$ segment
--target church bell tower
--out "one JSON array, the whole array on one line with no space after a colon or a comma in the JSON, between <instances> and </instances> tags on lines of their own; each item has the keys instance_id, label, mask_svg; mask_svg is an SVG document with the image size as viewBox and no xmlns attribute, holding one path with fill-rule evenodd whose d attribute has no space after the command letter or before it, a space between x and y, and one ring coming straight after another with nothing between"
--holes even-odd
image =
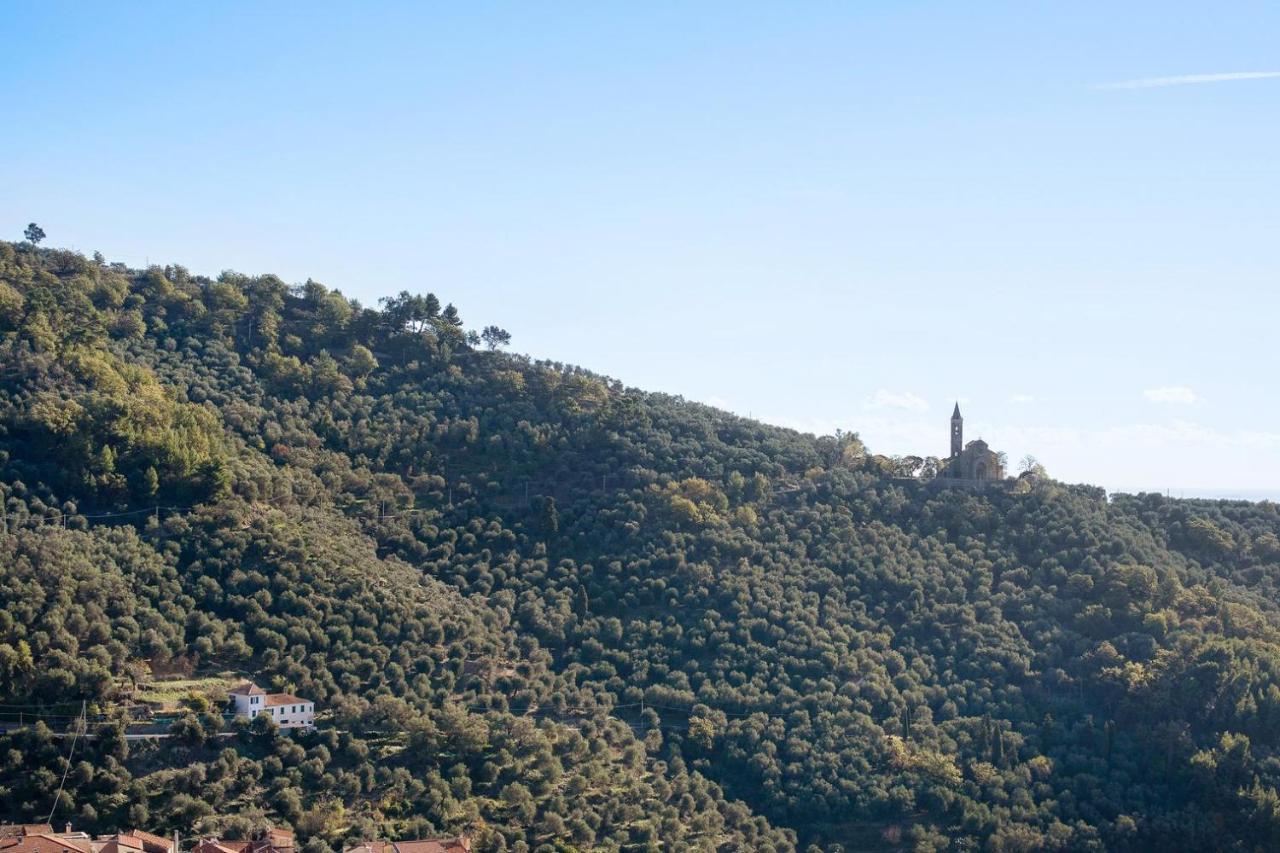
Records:
<instances>
[{"instance_id":1,"label":"church bell tower","mask_svg":"<svg viewBox=\"0 0 1280 853\"><path fill-rule=\"evenodd\" d=\"M950 457L955 458L960 454L963 448L963 420L957 402L955 406L951 420L951 434Z\"/></svg>"}]
</instances>

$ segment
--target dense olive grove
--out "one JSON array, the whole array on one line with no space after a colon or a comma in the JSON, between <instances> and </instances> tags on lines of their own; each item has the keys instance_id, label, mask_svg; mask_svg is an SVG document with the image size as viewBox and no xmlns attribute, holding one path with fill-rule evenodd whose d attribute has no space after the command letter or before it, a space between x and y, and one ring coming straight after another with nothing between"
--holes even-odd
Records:
<instances>
[{"instance_id":1,"label":"dense olive grove","mask_svg":"<svg viewBox=\"0 0 1280 853\"><path fill-rule=\"evenodd\" d=\"M176 266L135 271L68 253L0 243L0 493L6 513L0 570L0 702L62 709L85 698L108 716L148 664L201 672L235 667L315 700L331 714L323 731L295 739L257 728L218 733L219 719L197 704L164 744L124 743L109 723L75 755L61 809L103 828L146 822L160 828L286 820L318 851L375 831L402 835L473 827L480 849L1268 849L1280 843L1280 695L1276 582L1280 569L1280 513L1275 505L1114 496L1031 477L1010 488L971 493L898 478L901 462L870 455L853 434L815 439L618 383L577 368L475 349L455 308L405 292L371 311L314 282L291 288L272 276L199 278ZM3 738L2 794L24 818L47 814L64 767L65 743L43 724Z\"/></svg>"}]
</instances>

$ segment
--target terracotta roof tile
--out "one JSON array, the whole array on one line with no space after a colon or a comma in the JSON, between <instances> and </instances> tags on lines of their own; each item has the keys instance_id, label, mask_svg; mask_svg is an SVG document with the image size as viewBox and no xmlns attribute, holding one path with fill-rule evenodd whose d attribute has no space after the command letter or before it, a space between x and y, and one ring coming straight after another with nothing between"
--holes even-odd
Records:
<instances>
[{"instance_id":1,"label":"terracotta roof tile","mask_svg":"<svg viewBox=\"0 0 1280 853\"><path fill-rule=\"evenodd\" d=\"M199 842L194 848L192 853L240 853L245 848L239 845L247 845L249 842L237 842L235 841L223 842L217 839L206 839Z\"/></svg>"},{"instance_id":2,"label":"terracotta roof tile","mask_svg":"<svg viewBox=\"0 0 1280 853\"><path fill-rule=\"evenodd\" d=\"M173 848L173 840L168 838L144 831L136 829L131 829L126 834L140 839L143 843L144 850L150 851L171 851Z\"/></svg>"},{"instance_id":3,"label":"terracotta roof tile","mask_svg":"<svg viewBox=\"0 0 1280 853\"><path fill-rule=\"evenodd\" d=\"M8 824L0 825L0 838L4 838L21 837L26 835L53 834L53 826L47 824Z\"/></svg>"},{"instance_id":4,"label":"terracotta roof tile","mask_svg":"<svg viewBox=\"0 0 1280 853\"><path fill-rule=\"evenodd\" d=\"M86 838L73 838L50 833L43 833L36 835L27 835L20 838L6 838L2 848L7 853L94 853L92 843Z\"/></svg>"},{"instance_id":5,"label":"terracotta roof tile","mask_svg":"<svg viewBox=\"0 0 1280 853\"><path fill-rule=\"evenodd\" d=\"M428 839L394 841L378 841L368 842L346 849L343 853L470 853L471 847L470 838L463 836Z\"/></svg>"},{"instance_id":6,"label":"terracotta roof tile","mask_svg":"<svg viewBox=\"0 0 1280 853\"><path fill-rule=\"evenodd\" d=\"M267 692L252 682L245 682L228 691L232 695L263 695Z\"/></svg>"},{"instance_id":7,"label":"terracotta roof tile","mask_svg":"<svg viewBox=\"0 0 1280 853\"><path fill-rule=\"evenodd\" d=\"M95 853L141 853L144 849L144 844L142 840L134 836L117 834L108 838L100 839L101 845L94 844Z\"/></svg>"}]
</instances>

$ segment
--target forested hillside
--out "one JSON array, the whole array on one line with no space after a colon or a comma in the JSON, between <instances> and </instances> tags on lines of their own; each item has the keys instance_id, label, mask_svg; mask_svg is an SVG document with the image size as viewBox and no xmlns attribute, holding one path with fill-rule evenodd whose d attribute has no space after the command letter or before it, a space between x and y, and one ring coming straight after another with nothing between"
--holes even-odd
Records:
<instances>
[{"instance_id":1,"label":"forested hillside","mask_svg":"<svg viewBox=\"0 0 1280 853\"><path fill-rule=\"evenodd\" d=\"M974 493L896 478L894 462L869 453L853 434L815 438L633 388L579 368L501 353L502 330L468 335L458 310L423 292L364 308L323 285L225 273L212 281L175 266L135 270L66 252L0 242L0 704L44 721L0 735L0 796L14 820L44 820L63 785L56 815L101 832L134 825L243 831L266 818L294 826L309 853L323 853L353 839L472 829L478 850L1260 850L1280 848L1280 509L1275 505L1121 496L1040 479ZM158 671L198 675L228 670L315 700L323 718L318 732L290 737L258 723L230 728L198 700L163 741L123 741L121 723L95 724L67 764L66 716L82 702L110 719Z\"/></svg>"}]
</instances>

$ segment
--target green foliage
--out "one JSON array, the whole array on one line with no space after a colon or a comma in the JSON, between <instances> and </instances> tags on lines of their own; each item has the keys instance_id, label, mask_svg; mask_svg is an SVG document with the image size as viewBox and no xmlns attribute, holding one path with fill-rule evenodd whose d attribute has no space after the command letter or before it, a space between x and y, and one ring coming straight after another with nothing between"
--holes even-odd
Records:
<instances>
[{"instance_id":1,"label":"green foliage","mask_svg":"<svg viewBox=\"0 0 1280 853\"><path fill-rule=\"evenodd\" d=\"M1009 490L951 491L906 478L937 460L873 456L852 432L814 439L658 394L645 394L579 368L472 348L451 305L404 292L373 312L312 281L293 289L271 276L199 278L176 266L134 272L66 253L0 244L0 494L7 512L0 542L0 702L28 706L59 728L82 698L108 717L120 715L152 671L252 673L261 683L316 699L324 714L320 732L292 738L263 723L230 725L193 701L159 742L126 743L111 722L77 754L60 810L100 830L147 822L161 830L284 820L318 850L377 834L404 837L474 827L478 849L730 850L857 849L1267 849L1276 845L1280 776L1280 513L1274 505L1123 496L1049 483L1035 470ZM17 818L44 818L64 767L62 743L44 723L0 738L0 783Z\"/></svg>"}]
</instances>

